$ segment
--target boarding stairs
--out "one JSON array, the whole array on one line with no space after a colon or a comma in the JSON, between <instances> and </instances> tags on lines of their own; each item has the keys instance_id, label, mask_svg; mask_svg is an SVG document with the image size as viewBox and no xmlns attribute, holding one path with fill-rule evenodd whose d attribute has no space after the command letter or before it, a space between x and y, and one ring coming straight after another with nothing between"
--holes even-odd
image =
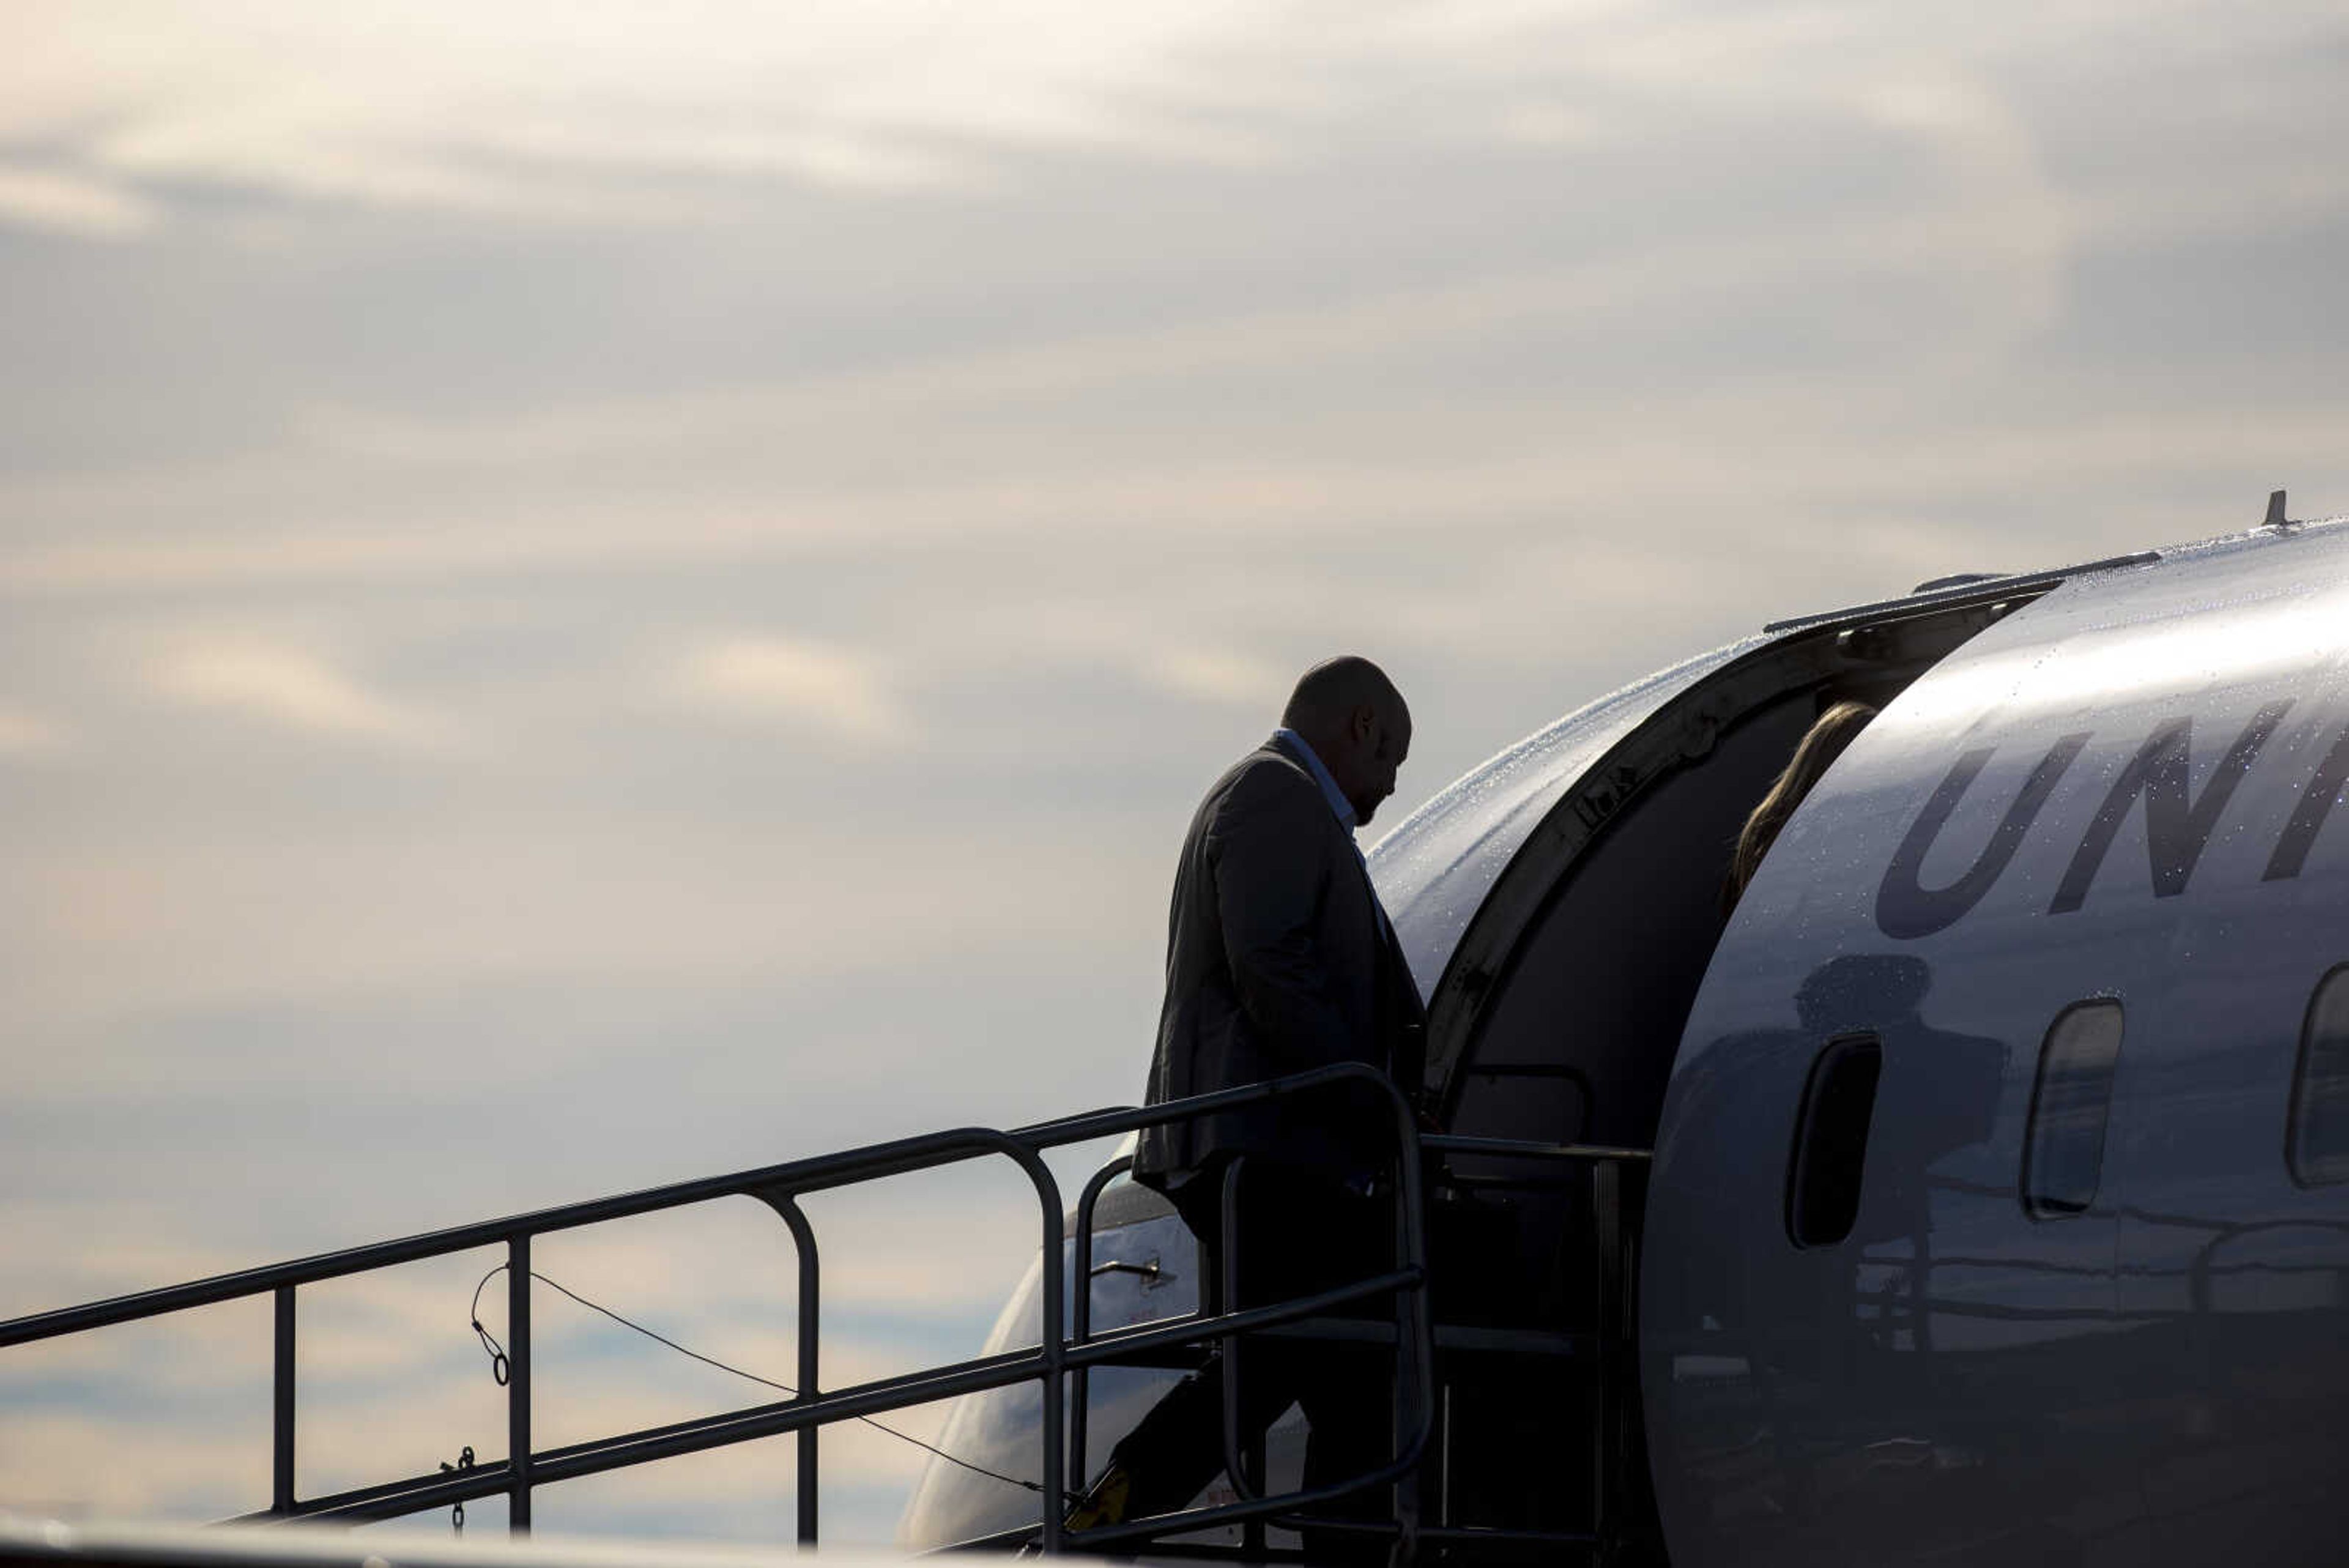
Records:
<instances>
[{"instance_id":1,"label":"boarding stairs","mask_svg":"<svg viewBox=\"0 0 2349 1568\"><path fill-rule=\"evenodd\" d=\"M1036 1523L962 1546L1273 1562L1302 1555L1267 1538L1323 1505L1371 1492L1388 1506L1346 1521L1315 1515L1313 1527L1373 1532L1392 1542L1400 1563L1540 1560L1609 1563L1649 1556L1631 1341L1636 1218L1648 1150L1423 1134L1392 1082L1368 1066L1344 1063L1266 1083L1148 1107L1102 1110L1006 1131L969 1127L417 1235L0 1323L0 1350L256 1296L272 1298L274 1318L269 1504L233 1521L374 1522L503 1495L512 1532L528 1534L536 1487L784 1434L795 1434L796 1541L819 1543L818 1465L824 1427L1026 1382L1041 1384L1039 1476L1043 1499L1071 1499L1088 1474L1088 1380L1096 1366L1197 1367L1212 1345L1299 1338L1386 1346L1392 1352L1395 1441L1391 1460L1371 1473L1316 1490L1266 1493L1261 1443L1249 1449L1226 1425L1225 1462L1236 1500L1080 1532L1062 1528L1062 1506L1044 1506ZM1082 1187L1064 1246L1065 1202L1043 1152L1277 1099L1361 1091L1366 1084L1385 1100L1394 1137L1395 1267L1358 1282L1286 1303L1238 1309L1230 1299L1177 1318L1095 1333L1091 1310L1092 1256L1094 1207L1131 1159L1112 1160ZM788 1399L549 1449L533 1440L532 1243L546 1235L737 1196L764 1202L792 1233L798 1262L797 1392ZM303 1288L435 1257L500 1246L505 1251L507 1327L500 1352L507 1418L507 1457L322 1495L302 1496L295 1469L299 1301ZM812 1194L981 1158L1006 1158L1028 1177L1040 1208L1041 1321L1038 1345L841 1388L820 1388L821 1264L816 1235L799 1200ZM1588 1195L1588 1253L1571 1272L1586 1289L1588 1314L1577 1328L1441 1321L1431 1306L1430 1220L1495 1191L1567 1187ZM1495 1362L1574 1366L1578 1397L1554 1425L1559 1459L1588 1469L1557 1484L1588 1498L1588 1517L1568 1529L1467 1515L1457 1464L1475 1451L1475 1433L1453 1409L1466 1368ZM1392 1317L1341 1316L1341 1308L1389 1298ZM1202 1542L1200 1536L1237 1525L1238 1542ZM1237 1352L1224 1358L1226 1378L1245 1376ZM1245 1173L1227 1175L1226 1215Z\"/></svg>"}]
</instances>

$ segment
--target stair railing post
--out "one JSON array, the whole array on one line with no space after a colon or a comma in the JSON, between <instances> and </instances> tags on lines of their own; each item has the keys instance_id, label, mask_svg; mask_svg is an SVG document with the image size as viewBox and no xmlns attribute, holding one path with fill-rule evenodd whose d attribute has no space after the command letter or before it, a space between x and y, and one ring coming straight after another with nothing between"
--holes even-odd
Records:
<instances>
[{"instance_id":1,"label":"stair railing post","mask_svg":"<svg viewBox=\"0 0 2349 1568\"><path fill-rule=\"evenodd\" d=\"M793 1194L771 1189L757 1195L781 1218L792 1235L798 1265L797 1398L809 1403L820 1398L820 1256L814 1232ZM812 1424L796 1432L795 1525L797 1542L803 1546L813 1546L818 1542L820 1475L819 1425Z\"/></svg>"},{"instance_id":2,"label":"stair railing post","mask_svg":"<svg viewBox=\"0 0 2349 1568\"><path fill-rule=\"evenodd\" d=\"M1422 1462L1435 1420L1437 1382L1426 1220L1424 1158L1416 1115L1409 1102L1389 1086L1397 1119L1398 1262L1414 1274L1413 1283L1396 1295L1395 1442L1398 1456L1417 1445ZM1396 1477L1397 1562L1408 1564L1416 1561L1421 1524L1417 1463Z\"/></svg>"},{"instance_id":3,"label":"stair railing post","mask_svg":"<svg viewBox=\"0 0 2349 1568\"><path fill-rule=\"evenodd\" d=\"M1220 1376L1222 1390L1222 1438L1227 1474L1236 1497L1247 1501L1257 1499L1266 1464L1263 1433L1254 1434L1244 1447L1240 1439L1242 1336L1235 1333L1223 1337L1220 1347ZM1234 1157L1226 1168L1219 1194L1218 1311L1226 1316L1241 1310L1242 1301L1239 1193L1247 1157ZM1242 1526L1244 1555L1260 1559L1267 1546L1265 1521L1251 1518Z\"/></svg>"},{"instance_id":4,"label":"stair railing post","mask_svg":"<svg viewBox=\"0 0 2349 1568\"><path fill-rule=\"evenodd\" d=\"M1593 1408L1592 1532L1605 1551L1613 1525L1613 1490L1616 1481L1613 1449L1618 1380L1620 1373L1622 1241L1619 1165L1611 1159L1599 1159L1590 1166L1594 1232L1598 1244L1594 1325L1598 1334Z\"/></svg>"},{"instance_id":5,"label":"stair railing post","mask_svg":"<svg viewBox=\"0 0 2349 1568\"><path fill-rule=\"evenodd\" d=\"M273 1389L273 1512L283 1517L291 1514L295 1505L296 1321L295 1286L281 1285L274 1290L274 1334Z\"/></svg>"},{"instance_id":6,"label":"stair railing post","mask_svg":"<svg viewBox=\"0 0 2349 1568\"><path fill-rule=\"evenodd\" d=\"M1423 1274L1421 1282L1411 1290L1397 1291L1393 1303L1396 1335L1392 1371L1394 1401L1392 1410L1390 1448L1393 1452L1402 1453L1422 1402L1429 1398L1429 1390L1418 1384L1423 1369L1415 1366L1412 1351L1415 1316L1427 1288ZM1415 1562L1422 1499L1417 1469L1400 1476L1392 1489L1393 1511L1399 1532L1396 1561L1405 1563ZM1391 1240L1398 1259L1408 1260L1412 1254L1412 1239L1405 1210L1410 1200L1401 1178L1401 1162L1413 1160L1416 1152L1405 1147L1399 1156L1396 1210Z\"/></svg>"},{"instance_id":7,"label":"stair railing post","mask_svg":"<svg viewBox=\"0 0 2349 1568\"><path fill-rule=\"evenodd\" d=\"M1038 1198L1041 1218L1040 1251L1040 1348L1042 1371L1040 1488L1042 1491L1040 1550L1053 1555L1064 1550L1063 1513L1067 1507L1065 1423L1067 1345L1066 1282L1063 1251L1064 1210L1057 1183L1033 1145L1000 1134L1004 1152L1011 1154L1030 1178Z\"/></svg>"},{"instance_id":8,"label":"stair railing post","mask_svg":"<svg viewBox=\"0 0 2349 1568\"><path fill-rule=\"evenodd\" d=\"M1076 1211L1071 1344L1081 1347L1090 1339L1092 1328L1092 1229L1098 1200L1109 1182L1132 1169L1133 1157L1112 1158L1095 1173L1081 1190ZM1070 1449L1073 1489L1081 1491L1090 1481L1089 1433L1090 1363L1071 1370Z\"/></svg>"},{"instance_id":9,"label":"stair railing post","mask_svg":"<svg viewBox=\"0 0 2349 1568\"><path fill-rule=\"evenodd\" d=\"M532 1394L533 1352L531 1315L531 1237L526 1231L513 1234L508 1241L508 1403L510 1493L510 1532L517 1536L529 1534L532 1523Z\"/></svg>"}]
</instances>

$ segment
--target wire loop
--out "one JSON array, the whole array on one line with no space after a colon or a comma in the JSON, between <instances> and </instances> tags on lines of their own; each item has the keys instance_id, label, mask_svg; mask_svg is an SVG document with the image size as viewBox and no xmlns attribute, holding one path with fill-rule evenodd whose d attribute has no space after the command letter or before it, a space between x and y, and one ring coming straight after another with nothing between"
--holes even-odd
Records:
<instances>
[{"instance_id":1,"label":"wire loop","mask_svg":"<svg viewBox=\"0 0 2349 1568\"><path fill-rule=\"evenodd\" d=\"M573 1291L533 1269L530 1277L584 1306L694 1361L795 1397L799 1389L705 1355ZM1045 1490L1040 1483L1009 1475L969 1461L870 1417L860 1416L853 1418L965 1469L1040 1495ZM511 1267L502 1262L490 1269L476 1284L470 1311L471 1325L491 1359L492 1376L501 1387L508 1384L512 1366L502 1345L487 1331L478 1315L481 1296L490 1281ZM471 1450L468 1448L463 1463L471 1464ZM1068 1501L1076 1501L1078 1493L1067 1492Z\"/></svg>"},{"instance_id":2,"label":"wire loop","mask_svg":"<svg viewBox=\"0 0 2349 1568\"><path fill-rule=\"evenodd\" d=\"M493 1380L500 1386L506 1386L510 1381L511 1363L502 1345L485 1328L476 1315L471 1320L471 1327L479 1337L485 1352L490 1355ZM477 1285L473 1306L478 1310L481 1286ZM487 1276L481 1283L487 1282Z\"/></svg>"}]
</instances>

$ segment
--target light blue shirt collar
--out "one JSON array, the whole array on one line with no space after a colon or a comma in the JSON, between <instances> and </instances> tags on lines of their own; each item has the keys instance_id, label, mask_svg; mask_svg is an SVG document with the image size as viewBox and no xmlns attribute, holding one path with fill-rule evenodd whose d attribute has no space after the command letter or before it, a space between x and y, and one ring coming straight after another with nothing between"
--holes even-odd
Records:
<instances>
[{"instance_id":1,"label":"light blue shirt collar","mask_svg":"<svg viewBox=\"0 0 2349 1568\"><path fill-rule=\"evenodd\" d=\"M1357 826L1357 814L1312 746L1295 732L1285 727L1275 731L1273 739L1283 743L1299 756L1317 783L1326 801L1349 836L1353 834Z\"/></svg>"},{"instance_id":2,"label":"light blue shirt collar","mask_svg":"<svg viewBox=\"0 0 2349 1568\"><path fill-rule=\"evenodd\" d=\"M1368 862L1354 836L1358 823L1356 812L1336 784L1335 780L1310 744L1296 732L1284 727L1276 731L1273 740L1283 742L1301 758L1342 828L1363 869L1371 909L1381 935L1391 935L1392 928L1376 889L1375 883L1369 880Z\"/></svg>"}]
</instances>

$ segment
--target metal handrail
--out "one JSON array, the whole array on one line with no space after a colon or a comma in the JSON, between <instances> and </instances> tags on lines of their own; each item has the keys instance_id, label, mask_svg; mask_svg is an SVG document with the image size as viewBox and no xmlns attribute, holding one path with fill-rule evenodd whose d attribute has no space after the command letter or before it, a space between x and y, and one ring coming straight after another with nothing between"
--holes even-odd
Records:
<instances>
[{"instance_id":1,"label":"metal handrail","mask_svg":"<svg viewBox=\"0 0 2349 1568\"><path fill-rule=\"evenodd\" d=\"M1598 1332L1559 1337L1597 1346L1602 1387L1594 1408L1596 1486L1602 1498L1588 1531L1566 1531L1428 1523L1398 1518L1381 1521L1293 1514L1304 1502L1297 1493L1252 1501L1243 1483L1234 1486L1243 1501L1225 1508L1152 1517L1114 1530L1084 1532L1082 1544L1123 1544L1220 1523L1237 1522L1410 1538L1422 1544L1467 1544L1535 1550L1566 1547L1604 1550L1612 1527L1603 1501L1609 1481L1611 1420L1613 1386L1628 1376L1623 1345L1616 1342L1629 1318L1630 1256L1620 1250L1619 1170L1651 1162L1654 1151L1644 1147L1423 1133L1417 1146L1426 1155L1464 1155L1546 1165L1583 1165L1589 1168L1594 1215L1608 1236L1594 1282L1602 1303ZM1268 1325L1260 1313L1236 1319L1192 1315L1158 1321L1147 1341L1118 1340L1122 1353L1099 1359L1163 1366L1146 1357L1175 1334L1195 1345L1206 1325L1223 1324L1225 1337ZM1076 1280L1089 1282L1092 1268L1093 1214L1108 1184L1132 1168L1130 1156L1104 1164L1089 1181L1079 1201L1072 1241ZM1353 1320L1296 1321L1292 1333L1309 1338L1358 1338L1388 1343L1387 1332ZM1005 1550L1037 1541L1038 1526L1025 1524L956 1543L951 1551ZM1151 1544L1152 1555L1232 1560L1231 1547L1160 1539ZM1082 1474L1090 1472L1083 1443L1087 1412L1081 1388L1071 1409L1072 1449ZM1091 1321L1090 1290L1080 1287L1075 1297L1073 1345L1085 1342ZM1447 1173L1443 1185L1519 1187L1536 1185L1530 1179L1508 1177L1462 1178ZM1299 1554L1251 1543L1237 1552L1247 1562L1288 1562ZM1392 1466L1339 1489L1347 1492L1399 1477ZM1429 1315L1426 1328L1435 1347L1444 1341ZM1283 1318L1310 1317L1295 1303ZM1234 1438L1226 1430L1226 1468ZM1433 1349L1427 1362L1432 1386Z\"/></svg>"},{"instance_id":2,"label":"metal handrail","mask_svg":"<svg viewBox=\"0 0 2349 1568\"><path fill-rule=\"evenodd\" d=\"M1067 1495L1062 1396L1070 1372L1143 1350L1290 1322L1351 1302L1391 1293L1413 1299L1411 1345L1416 1388L1429 1387L1433 1349L1424 1301L1425 1261L1418 1130L1409 1104L1386 1075L1364 1064L1338 1063L1272 1081L1145 1107L1106 1109L1012 1129L960 1128L429 1232L0 1323L0 1349L265 1293L274 1293L272 1508L250 1519L383 1519L505 1492L512 1533L528 1532L533 1487L785 1432L799 1432L797 1532L802 1543L816 1541L816 1429L825 1424L1025 1381L1041 1382L1042 1549L1062 1550L1061 1501ZM1063 1203L1041 1151L1349 1083L1374 1086L1387 1100L1396 1129L1402 1265L1391 1272L1288 1303L1095 1337L1063 1334ZM772 1207L792 1232L800 1265L800 1390L792 1399L538 1452L531 1442L530 1242L542 1235L730 1196L752 1196ZM296 1293L300 1286L500 1243L508 1249L509 1458L501 1462L302 1501L295 1493ZM820 1263L813 1233L795 1200L806 1194L987 1156L1008 1158L1028 1176L1041 1210L1040 1343L1033 1350L988 1356L821 1395L816 1386ZM1398 1479L1417 1463L1433 1427L1431 1402L1422 1399L1413 1436L1392 1463L1361 1478L1293 1494L1157 1518L1143 1525L1084 1532L1087 1545L1307 1507Z\"/></svg>"},{"instance_id":3,"label":"metal handrail","mask_svg":"<svg viewBox=\"0 0 2349 1568\"><path fill-rule=\"evenodd\" d=\"M1652 1163L1654 1150L1632 1147L1491 1138L1457 1135L1428 1135L1421 1145L1429 1155L1465 1154L1544 1164L1578 1164L1588 1166L1592 1220L1598 1241L1595 1272L1597 1377L1591 1411L1592 1453L1592 1512L1588 1530L1565 1532L1509 1528L1423 1526L1414 1533L1420 1542L1538 1547L1588 1547L1604 1555L1617 1529L1610 1512L1616 1473L1630 1459L1616 1450L1622 1438L1617 1410L1630 1375L1627 1361L1625 1333L1633 1314L1630 1294L1635 1273L1622 1221L1622 1169ZM1535 1186L1528 1179L1505 1177L1454 1178L1452 1183L1462 1188Z\"/></svg>"}]
</instances>

